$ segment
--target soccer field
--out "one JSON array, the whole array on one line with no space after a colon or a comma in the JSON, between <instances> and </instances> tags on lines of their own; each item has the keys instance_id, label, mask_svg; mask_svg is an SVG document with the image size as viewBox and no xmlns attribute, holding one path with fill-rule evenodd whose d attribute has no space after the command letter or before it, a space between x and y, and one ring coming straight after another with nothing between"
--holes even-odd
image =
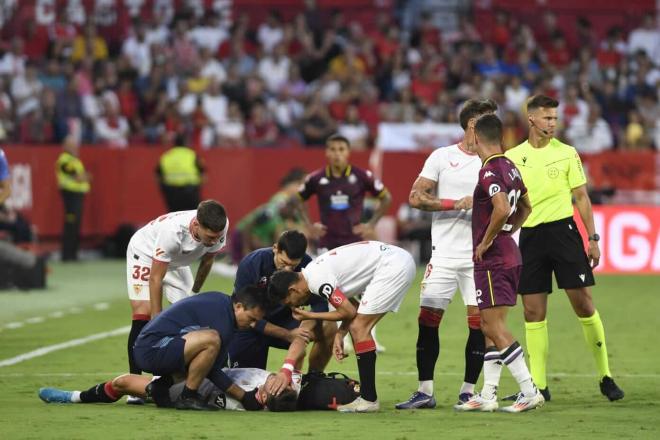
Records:
<instances>
[{"instance_id":1,"label":"soccer field","mask_svg":"<svg viewBox=\"0 0 660 440\"><path fill-rule=\"evenodd\" d=\"M406 399L416 387L415 344L417 333L418 283L411 289L399 313L386 316L378 327L378 339L388 350L377 357L377 383L382 412L375 414L340 414L329 411L297 413L245 413L233 412L197 413L126 405L124 401L108 405L46 405L37 398L38 387L47 386L82 390L127 371L126 342L131 313L126 294L124 261L106 261L53 265L48 290L34 293L0 292L0 438L132 439L243 438L422 439L438 438L473 439L482 436L489 439L548 438L621 438L660 439L660 357L657 341L660 276L599 276L594 298L605 325L612 372L627 395L624 400L611 404L599 393L594 363L583 341L581 329L564 294L556 291L551 297L548 321L550 337L549 384L553 399L541 409L523 414L457 414L452 410L462 378L464 345L467 329L461 299L450 307L441 326L441 354L436 369L436 410L394 411L394 403ZM521 306L511 310L509 324L515 336L524 343ZM341 364L333 361L328 369L358 377L353 354ZM205 290L230 291L231 280L211 276ZM517 390L507 370L502 371L501 396ZM268 366L277 370L283 358L284 351L272 350Z\"/></svg>"}]
</instances>

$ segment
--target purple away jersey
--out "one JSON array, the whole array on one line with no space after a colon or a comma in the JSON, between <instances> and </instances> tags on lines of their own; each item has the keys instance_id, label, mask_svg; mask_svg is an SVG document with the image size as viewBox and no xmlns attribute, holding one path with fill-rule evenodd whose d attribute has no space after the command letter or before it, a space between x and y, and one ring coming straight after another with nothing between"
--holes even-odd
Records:
<instances>
[{"instance_id":1,"label":"purple away jersey","mask_svg":"<svg viewBox=\"0 0 660 440\"><path fill-rule=\"evenodd\" d=\"M341 177L333 177L328 167L316 171L308 176L299 194L303 200L307 200L315 193L318 198L321 222L327 227L327 231L320 241L320 246L328 249L363 240L360 236L353 234L352 227L359 224L362 217L364 196L368 192L375 196L380 195L385 189L382 183L374 177L372 173L349 165Z\"/></svg>"},{"instance_id":2,"label":"purple away jersey","mask_svg":"<svg viewBox=\"0 0 660 440\"><path fill-rule=\"evenodd\" d=\"M519 171L513 163L502 154L498 154L487 158L479 172L478 184L475 189L473 197L472 231L473 243L473 249L481 242L488 227L493 209L491 198L496 194L501 192L507 195L511 209L510 216L514 214L519 198L527 192ZM521 254L517 245L511 236L512 225L507 222L494 240L493 244L485 253L481 262L475 262L475 269L508 268L518 266L522 264Z\"/></svg>"}]
</instances>

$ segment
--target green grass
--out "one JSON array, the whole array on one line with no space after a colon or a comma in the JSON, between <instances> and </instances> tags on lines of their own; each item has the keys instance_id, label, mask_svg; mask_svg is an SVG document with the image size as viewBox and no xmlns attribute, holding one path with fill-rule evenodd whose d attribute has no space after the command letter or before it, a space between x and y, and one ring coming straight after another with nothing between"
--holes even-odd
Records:
<instances>
[{"instance_id":1,"label":"green grass","mask_svg":"<svg viewBox=\"0 0 660 440\"><path fill-rule=\"evenodd\" d=\"M540 410L525 414L455 414L451 408L462 380L464 343L467 331L460 299L449 308L441 327L441 354L436 369L437 409L401 412L392 409L395 403L408 397L416 386L415 350L418 302L417 286L410 291L399 313L387 316L378 327L378 338L388 349L377 358L377 382L382 411L377 414L344 415L328 411L283 414L223 412L202 414L127 405L122 402L111 405L46 405L37 398L37 391L42 385L81 390L126 371L126 334L50 353L10 366L0 367L0 438L64 438L68 439L109 438L179 439L184 438L265 438L400 439L433 438L472 439L482 436L489 439L546 438L660 438L660 356L657 349L657 337L660 277L600 276L593 295L604 322L613 373L626 393L625 400L611 404L599 394L594 363L584 344L580 326L563 293L556 292L550 299L549 324L551 350L548 369L553 400ZM123 261L53 264L48 290L34 293L0 292L0 361L43 347L130 325L130 308L126 297ZM520 306L510 311L509 325L516 338L525 339ZM355 360L353 355L341 364L334 362L328 367L357 377ZM212 276L205 287L228 291L232 281ZM501 389L503 394L517 390L509 374L504 370ZM269 367L277 370L283 358L284 351L272 350Z\"/></svg>"}]
</instances>

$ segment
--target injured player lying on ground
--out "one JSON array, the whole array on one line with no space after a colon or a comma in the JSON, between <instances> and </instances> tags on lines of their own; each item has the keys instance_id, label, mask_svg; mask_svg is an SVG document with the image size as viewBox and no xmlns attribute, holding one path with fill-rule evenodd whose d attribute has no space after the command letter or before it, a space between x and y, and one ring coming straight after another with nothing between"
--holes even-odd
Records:
<instances>
[{"instance_id":1,"label":"injured player lying on ground","mask_svg":"<svg viewBox=\"0 0 660 440\"><path fill-rule=\"evenodd\" d=\"M109 381L100 383L85 391L69 391L53 388L40 388L38 395L45 403L111 403L115 402L125 395L139 396L153 402L160 407L172 407L174 402L182 392L185 382L179 377L177 382L170 376L156 376L152 377L132 374L123 374ZM274 379L275 375L265 370L253 368L225 368L223 370L235 384L248 391L258 388L256 399L270 411L292 411L296 409L302 375L298 374L293 375L291 384L278 396L270 395L266 392L266 384ZM199 393L214 410L244 410L241 402L224 393L209 380L205 378L199 389Z\"/></svg>"}]
</instances>

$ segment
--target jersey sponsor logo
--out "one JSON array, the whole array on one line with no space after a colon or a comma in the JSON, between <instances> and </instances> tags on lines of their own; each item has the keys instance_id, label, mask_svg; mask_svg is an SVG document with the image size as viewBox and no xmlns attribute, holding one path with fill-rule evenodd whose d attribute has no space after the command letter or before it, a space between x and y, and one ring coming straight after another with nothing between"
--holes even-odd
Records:
<instances>
[{"instance_id":1,"label":"jersey sponsor logo","mask_svg":"<svg viewBox=\"0 0 660 440\"><path fill-rule=\"evenodd\" d=\"M559 170L555 167L549 167L547 173L548 177L549 177L552 179L556 179L559 175Z\"/></svg>"},{"instance_id":2,"label":"jersey sponsor logo","mask_svg":"<svg viewBox=\"0 0 660 440\"><path fill-rule=\"evenodd\" d=\"M491 184L489 188L489 194L491 197L497 193L499 193L501 190L500 186L497 184Z\"/></svg>"},{"instance_id":3,"label":"jersey sponsor logo","mask_svg":"<svg viewBox=\"0 0 660 440\"><path fill-rule=\"evenodd\" d=\"M366 306L368 303L368 301L363 299L363 300L360 301L360 304L364 306Z\"/></svg>"},{"instance_id":4,"label":"jersey sponsor logo","mask_svg":"<svg viewBox=\"0 0 660 440\"><path fill-rule=\"evenodd\" d=\"M522 164L525 165L527 161L527 157L525 156L523 156L522 159Z\"/></svg>"},{"instance_id":5,"label":"jersey sponsor logo","mask_svg":"<svg viewBox=\"0 0 660 440\"><path fill-rule=\"evenodd\" d=\"M491 171L486 171L484 174L484 178L493 177L496 175Z\"/></svg>"},{"instance_id":6,"label":"jersey sponsor logo","mask_svg":"<svg viewBox=\"0 0 660 440\"><path fill-rule=\"evenodd\" d=\"M165 252L164 250L160 248L156 248L155 252L155 256L157 257L161 256L165 254Z\"/></svg>"},{"instance_id":7,"label":"jersey sponsor logo","mask_svg":"<svg viewBox=\"0 0 660 440\"><path fill-rule=\"evenodd\" d=\"M331 284L327 283L323 284L319 287L319 294L329 300L334 290L334 288Z\"/></svg>"},{"instance_id":8,"label":"jersey sponsor logo","mask_svg":"<svg viewBox=\"0 0 660 440\"><path fill-rule=\"evenodd\" d=\"M351 184L355 184L357 182L357 178L354 174L350 174L348 178L348 182Z\"/></svg>"},{"instance_id":9,"label":"jersey sponsor logo","mask_svg":"<svg viewBox=\"0 0 660 440\"><path fill-rule=\"evenodd\" d=\"M481 298L482 294L482 290L480 289L478 289L476 290L477 304L482 304L483 302L483 300Z\"/></svg>"},{"instance_id":10,"label":"jersey sponsor logo","mask_svg":"<svg viewBox=\"0 0 660 440\"><path fill-rule=\"evenodd\" d=\"M457 162L455 163L450 161L449 163L452 168L456 168L459 164L459 162Z\"/></svg>"},{"instance_id":11,"label":"jersey sponsor logo","mask_svg":"<svg viewBox=\"0 0 660 440\"><path fill-rule=\"evenodd\" d=\"M325 177L323 177L319 180L319 184L321 185L325 185L329 184L329 180Z\"/></svg>"},{"instance_id":12,"label":"jersey sponsor logo","mask_svg":"<svg viewBox=\"0 0 660 440\"><path fill-rule=\"evenodd\" d=\"M330 208L334 210L345 210L350 207L349 200L349 196L345 194L338 190L336 194L330 196Z\"/></svg>"},{"instance_id":13,"label":"jersey sponsor logo","mask_svg":"<svg viewBox=\"0 0 660 440\"><path fill-rule=\"evenodd\" d=\"M586 274L580 274L579 277L583 283L584 281L585 283L586 275Z\"/></svg>"}]
</instances>

